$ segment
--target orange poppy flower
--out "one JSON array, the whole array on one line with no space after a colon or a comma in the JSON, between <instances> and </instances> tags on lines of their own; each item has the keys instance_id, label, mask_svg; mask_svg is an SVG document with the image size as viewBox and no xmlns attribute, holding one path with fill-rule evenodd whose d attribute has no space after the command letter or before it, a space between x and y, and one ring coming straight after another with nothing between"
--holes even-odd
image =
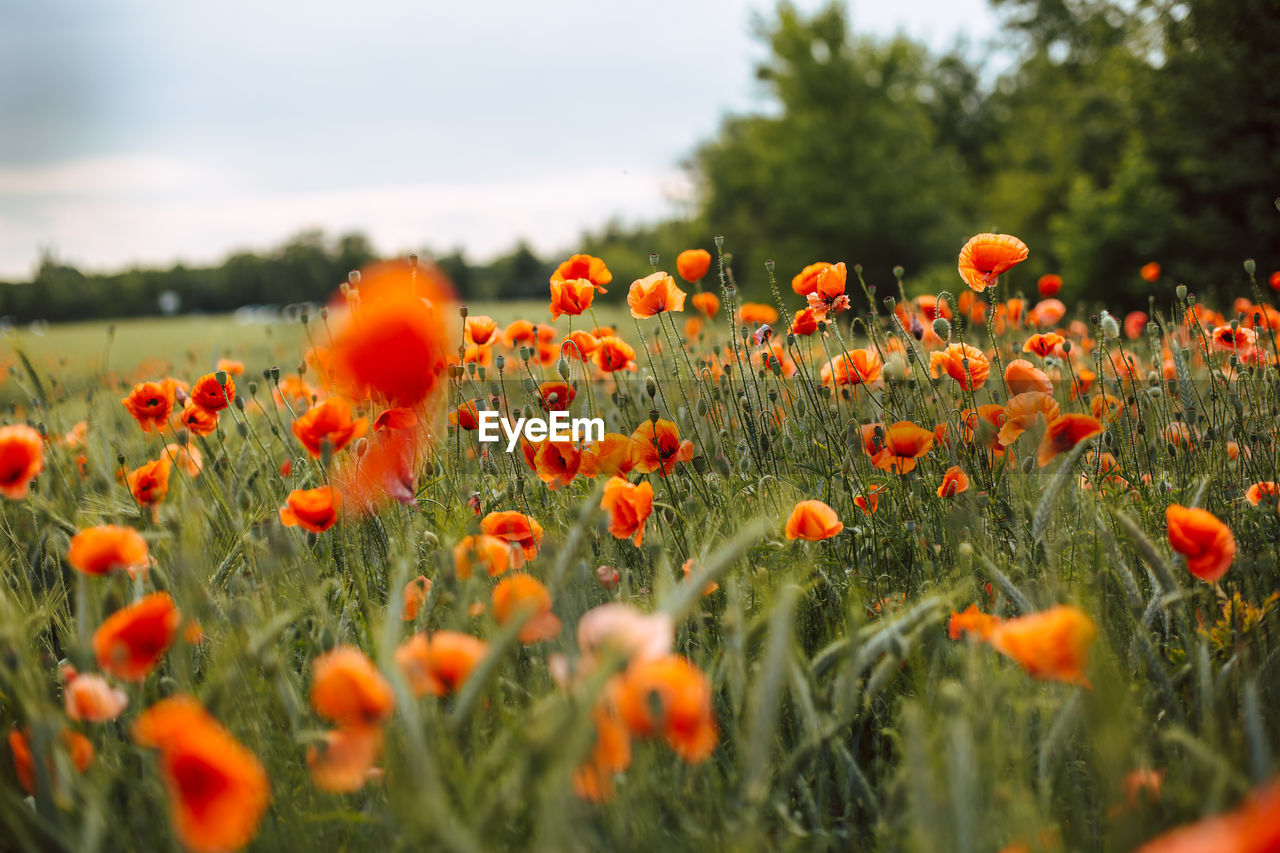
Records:
<instances>
[{"instance_id":1,"label":"orange poppy flower","mask_svg":"<svg viewBox=\"0 0 1280 853\"><path fill-rule=\"evenodd\" d=\"M709 319L714 318L718 314L720 307L720 301L716 294L709 292L694 293L690 298L694 309Z\"/></svg>"},{"instance_id":2,"label":"orange poppy flower","mask_svg":"<svg viewBox=\"0 0 1280 853\"><path fill-rule=\"evenodd\" d=\"M930 369L936 376L944 372L958 383L962 390L970 391L980 388L985 384L990 372L990 364L984 353L976 347L968 344L952 343L944 351L930 353Z\"/></svg>"},{"instance_id":3,"label":"orange poppy flower","mask_svg":"<svg viewBox=\"0 0 1280 853\"><path fill-rule=\"evenodd\" d=\"M671 421L660 419L655 422L646 419L634 432L631 437L634 443L635 470L645 473L652 473L660 470L663 476L669 475L676 464L691 462L693 453L693 442L689 440L681 441L677 425Z\"/></svg>"},{"instance_id":4,"label":"orange poppy flower","mask_svg":"<svg viewBox=\"0 0 1280 853\"><path fill-rule=\"evenodd\" d=\"M478 346L486 346L493 342L498 330L498 326L492 317L485 315L468 315L465 321L465 339L469 342Z\"/></svg>"},{"instance_id":5,"label":"orange poppy flower","mask_svg":"<svg viewBox=\"0 0 1280 853\"><path fill-rule=\"evenodd\" d=\"M593 355L600 345L599 339L590 333L582 330L576 330L567 335L561 343L560 352L562 356L585 362Z\"/></svg>"},{"instance_id":6,"label":"orange poppy flower","mask_svg":"<svg viewBox=\"0 0 1280 853\"><path fill-rule=\"evenodd\" d=\"M959 613L952 611L948 624L948 635L951 640L958 640L962 636L967 635L982 641L988 640L995 629L1004 621L998 616L981 612L976 605L971 603L965 611Z\"/></svg>"},{"instance_id":7,"label":"orange poppy flower","mask_svg":"<svg viewBox=\"0 0 1280 853\"><path fill-rule=\"evenodd\" d=\"M742 304L738 313L739 322L748 325L770 324L776 323L779 317L778 311L772 306L767 304L747 302Z\"/></svg>"},{"instance_id":8,"label":"orange poppy flower","mask_svg":"<svg viewBox=\"0 0 1280 853\"><path fill-rule=\"evenodd\" d=\"M1003 428L1006 419L1003 406L996 404L986 404L973 409L967 409L960 413L965 442L975 442L1002 453L1005 447L998 440L999 430Z\"/></svg>"},{"instance_id":9,"label":"orange poppy flower","mask_svg":"<svg viewBox=\"0 0 1280 853\"><path fill-rule=\"evenodd\" d=\"M334 397L320 402L310 408L293 423L292 431L312 457L319 459L323 454L324 443L328 443L331 452L336 453L353 440L364 435L368 427L368 419L363 417L352 420L350 404L344 398Z\"/></svg>"},{"instance_id":10,"label":"orange poppy flower","mask_svg":"<svg viewBox=\"0 0 1280 853\"><path fill-rule=\"evenodd\" d=\"M1256 333L1251 329L1241 325L1234 328L1230 325L1217 326L1213 331L1211 338L1214 349L1224 352L1238 354L1242 357L1247 357L1252 351L1256 343Z\"/></svg>"},{"instance_id":11,"label":"orange poppy flower","mask_svg":"<svg viewBox=\"0 0 1280 853\"><path fill-rule=\"evenodd\" d=\"M1089 661L1091 645L1098 631L1092 619L1076 606L1063 605L1000 623L990 633L990 643L993 648L1016 661L1034 678L1059 681L1089 687L1089 681L1085 674Z\"/></svg>"},{"instance_id":12,"label":"orange poppy flower","mask_svg":"<svg viewBox=\"0 0 1280 853\"><path fill-rule=\"evenodd\" d=\"M1014 395L1032 392L1039 392L1047 394L1053 394L1053 382L1044 372L1025 360L1017 359L1010 362L1005 370L1005 383L1010 393Z\"/></svg>"},{"instance_id":13,"label":"orange poppy flower","mask_svg":"<svg viewBox=\"0 0 1280 853\"><path fill-rule=\"evenodd\" d=\"M785 530L786 537L790 540L803 539L810 541L820 541L837 536L845 527L833 509L824 502L816 500L805 500L796 504L786 523Z\"/></svg>"},{"instance_id":14,"label":"orange poppy flower","mask_svg":"<svg viewBox=\"0 0 1280 853\"><path fill-rule=\"evenodd\" d=\"M1076 399L1083 395L1087 395L1092 388L1098 376L1093 371L1082 368L1075 371L1075 379L1070 390L1072 399Z\"/></svg>"},{"instance_id":15,"label":"orange poppy flower","mask_svg":"<svg viewBox=\"0 0 1280 853\"><path fill-rule=\"evenodd\" d=\"M632 317L640 319L651 317L668 311L683 312L686 293L679 289L672 277L664 272L656 272L632 283L627 299Z\"/></svg>"},{"instance_id":16,"label":"orange poppy flower","mask_svg":"<svg viewBox=\"0 0 1280 853\"><path fill-rule=\"evenodd\" d=\"M574 387L563 381L545 382L538 386L536 394L540 407L545 411L566 411L578 393Z\"/></svg>"},{"instance_id":17,"label":"orange poppy flower","mask_svg":"<svg viewBox=\"0 0 1280 853\"><path fill-rule=\"evenodd\" d=\"M335 331L332 348L333 373L339 388L364 396L376 396L392 406L414 407L436 391L448 363L448 354L457 350L450 338L454 326L445 319L444 305L452 300L451 288L437 270L387 262L362 271L361 311L345 315Z\"/></svg>"},{"instance_id":18,"label":"orange poppy flower","mask_svg":"<svg viewBox=\"0 0 1280 853\"><path fill-rule=\"evenodd\" d=\"M481 521L481 528L484 533L518 544L521 548L525 559L531 560L536 556L544 538L543 528L535 519L516 511L489 512Z\"/></svg>"},{"instance_id":19,"label":"orange poppy flower","mask_svg":"<svg viewBox=\"0 0 1280 853\"><path fill-rule=\"evenodd\" d=\"M804 308L794 315L790 329L791 334L802 336L810 336L818 330L818 324L823 318L820 313L811 308Z\"/></svg>"},{"instance_id":20,"label":"orange poppy flower","mask_svg":"<svg viewBox=\"0 0 1280 853\"><path fill-rule=\"evenodd\" d=\"M642 544L645 522L652 512L653 498L653 490L651 484L646 480L635 486L621 477L614 476L607 482L601 501L601 507L610 514L609 532L617 539L631 538L637 547Z\"/></svg>"},{"instance_id":21,"label":"orange poppy flower","mask_svg":"<svg viewBox=\"0 0 1280 853\"><path fill-rule=\"evenodd\" d=\"M558 441L546 440L530 446L532 450L530 465L539 478L552 490L557 490L571 483L582 471L584 452L570 441Z\"/></svg>"},{"instance_id":22,"label":"orange poppy flower","mask_svg":"<svg viewBox=\"0 0 1280 853\"><path fill-rule=\"evenodd\" d=\"M615 699L619 715L633 735L645 737L661 735L682 759L691 763L701 762L710 756L718 739L713 707L711 683L705 674L683 656L668 655L659 658L633 661L624 672L616 690Z\"/></svg>"},{"instance_id":23,"label":"orange poppy flower","mask_svg":"<svg viewBox=\"0 0 1280 853\"><path fill-rule=\"evenodd\" d=\"M960 251L958 268L961 277L972 290L979 293L995 283L999 275L1025 260L1029 253L1027 245L1013 235L982 233L971 238Z\"/></svg>"},{"instance_id":24,"label":"orange poppy flower","mask_svg":"<svg viewBox=\"0 0 1280 853\"><path fill-rule=\"evenodd\" d=\"M933 430L925 429L909 421L899 421L886 429L883 439L883 448L872 457L872 462L877 468L902 475L911 472L916 466L916 460L927 453L932 448L934 441Z\"/></svg>"},{"instance_id":25,"label":"orange poppy flower","mask_svg":"<svg viewBox=\"0 0 1280 853\"><path fill-rule=\"evenodd\" d=\"M402 621L409 622L416 620L419 612L426 602L432 586L431 581L423 575L419 575L405 584L402 593L403 604L401 617Z\"/></svg>"},{"instance_id":26,"label":"orange poppy flower","mask_svg":"<svg viewBox=\"0 0 1280 853\"><path fill-rule=\"evenodd\" d=\"M583 476L596 476L603 474L609 476L624 476L634 469L636 458L636 449L634 440L629 436L616 433L606 433L600 441L592 443L585 451L581 472Z\"/></svg>"},{"instance_id":27,"label":"orange poppy flower","mask_svg":"<svg viewBox=\"0 0 1280 853\"><path fill-rule=\"evenodd\" d=\"M394 709L395 701L391 686L368 657L354 646L341 645L318 656L312 663L313 678L310 693L310 702L317 714L342 726L350 727L376 725L387 721Z\"/></svg>"},{"instance_id":28,"label":"orange poppy flower","mask_svg":"<svg viewBox=\"0 0 1280 853\"><path fill-rule=\"evenodd\" d=\"M505 328L503 336L506 344L511 347L524 343L536 343L538 338L535 325L527 320L519 319L512 322Z\"/></svg>"},{"instance_id":29,"label":"orange poppy flower","mask_svg":"<svg viewBox=\"0 0 1280 853\"><path fill-rule=\"evenodd\" d=\"M321 533L329 529L336 522L341 500L339 492L333 486L323 486L318 488L303 490L295 489L287 496L286 506L279 508L279 518L282 525L289 527L299 526L313 533Z\"/></svg>"},{"instance_id":30,"label":"orange poppy flower","mask_svg":"<svg viewBox=\"0 0 1280 853\"><path fill-rule=\"evenodd\" d=\"M682 573L687 582L693 574L694 570L698 565L695 559L691 558L682 563ZM702 594L703 597L709 596L719 589L719 584L713 581L706 584L703 589ZM581 625L579 629L581 632Z\"/></svg>"},{"instance_id":31,"label":"orange poppy flower","mask_svg":"<svg viewBox=\"0 0 1280 853\"><path fill-rule=\"evenodd\" d=\"M1064 337L1055 333L1040 333L1032 336L1025 342L1022 351L1035 354L1043 358L1050 356L1065 341Z\"/></svg>"},{"instance_id":32,"label":"orange poppy flower","mask_svg":"<svg viewBox=\"0 0 1280 853\"><path fill-rule=\"evenodd\" d=\"M128 704L128 695L118 688L113 688L105 678L96 674L79 674L69 665L63 668L64 679L64 705L67 716L73 720L91 722L102 722L118 718Z\"/></svg>"},{"instance_id":33,"label":"orange poppy flower","mask_svg":"<svg viewBox=\"0 0 1280 853\"><path fill-rule=\"evenodd\" d=\"M168 592L158 592L146 596L135 603L118 610L105 620L94 633L92 643L99 668L120 679L130 681L143 681L164 654L176 635L181 616Z\"/></svg>"},{"instance_id":34,"label":"orange poppy flower","mask_svg":"<svg viewBox=\"0 0 1280 853\"><path fill-rule=\"evenodd\" d=\"M37 792L37 775L35 771L35 762L28 736L24 731L13 729L8 733L8 740L14 759L15 773L23 790L29 795L34 796ZM83 735L68 729L63 729L59 740L61 747L70 756L73 766L81 773L85 772L96 754L90 740ZM50 760L45 763L52 777L53 762Z\"/></svg>"},{"instance_id":35,"label":"orange poppy flower","mask_svg":"<svg viewBox=\"0 0 1280 853\"><path fill-rule=\"evenodd\" d=\"M1140 277L1147 282L1154 283L1159 279L1161 272L1161 264L1154 262L1149 262L1141 267L1139 271Z\"/></svg>"},{"instance_id":36,"label":"orange poppy flower","mask_svg":"<svg viewBox=\"0 0 1280 853\"><path fill-rule=\"evenodd\" d=\"M242 376L245 372L245 364L241 361L224 357L218 359L215 365L216 370L223 371L232 376Z\"/></svg>"},{"instance_id":37,"label":"orange poppy flower","mask_svg":"<svg viewBox=\"0 0 1280 853\"><path fill-rule=\"evenodd\" d=\"M492 535L483 533L464 537L454 547L453 552L455 572L460 579L470 579L475 568L480 567L491 577L501 575L512 569L518 569L524 565L525 555L517 543Z\"/></svg>"},{"instance_id":38,"label":"orange poppy flower","mask_svg":"<svg viewBox=\"0 0 1280 853\"><path fill-rule=\"evenodd\" d=\"M174 830L184 847L196 853L220 853L245 847L253 838L270 799L269 784L263 764L190 696L180 695L158 702L140 715L133 727L134 740L143 746L160 748L160 770L167 791Z\"/></svg>"},{"instance_id":39,"label":"orange poppy flower","mask_svg":"<svg viewBox=\"0 0 1280 853\"><path fill-rule=\"evenodd\" d=\"M1074 448L1078 443L1103 432L1103 426L1095 417L1072 413L1063 415L1050 422L1046 430L1038 451L1038 463L1042 468L1058 455Z\"/></svg>"},{"instance_id":40,"label":"orange poppy flower","mask_svg":"<svg viewBox=\"0 0 1280 853\"><path fill-rule=\"evenodd\" d=\"M188 401L179 415L179 423L185 428L195 435L204 436L210 435L216 430L219 420L219 416L217 412L199 406L193 401Z\"/></svg>"},{"instance_id":41,"label":"orange poppy flower","mask_svg":"<svg viewBox=\"0 0 1280 853\"><path fill-rule=\"evenodd\" d=\"M635 350L623 340L613 335L607 335L599 338L599 345L595 352L595 362L601 371L608 372L613 372L621 370L636 370Z\"/></svg>"},{"instance_id":42,"label":"orange poppy flower","mask_svg":"<svg viewBox=\"0 0 1280 853\"><path fill-rule=\"evenodd\" d=\"M590 281L594 287L602 293L606 293L605 285L611 283L613 277L602 259L586 254L575 254L559 265L551 277L551 283L583 279Z\"/></svg>"},{"instance_id":43,"label":"orange poppy flower","mask_svg":"<svg viewBox=\"0 0 1280 853\"><path fill-rule=\"evenodd\" d=\"M310 744L307 749L306 760L313 781L320 789L333 793L352 793L362 788L376 773L374 766L382 754L384 743L384 734L379 726L356 725L342 727L325 733L322 745Z\"/></svg>"},{"instance_id":44,"label":"orange poppy flower","mask_svg":"<svg viewBox=\"0 0 1280 853\"><path fill-rule=\"evenodd\" d=\"M1121 399L1110 394L1103 392L1093 398L1090 402L1090 409L1094 417L1105 423L1111 423L1119 418L1123 410L1123 403Z\"/></svg>"},{"instance_id":45,"label":"orange poppy flower","mask_svg":"<svg viewBox=\"0 0 1280 853\"><path fill-rule=\"evenodd\" d=\"M101 525L80 530L70 541L67 560L73 568L90 575L105 575L117 569L135 570L147 566L149 553L147 543L134 528L112 525Z\"/></svg>"},{"instance_id":46,"label":"orange poppy flower","mask_svg":"<svg viewBox=\"0 0 1280 853\"><path fill-rule=\"evenodd\" d=\"M1207 582L1213 583L1220 579L1232 564L1236 554L1236 544L1230 528L1211 513L1205 510L1173 504L1166 509L1167 530L1170 543L1174 550L1186 557L1188 570L1195 576Z\"/></svg>"},{"instance_id":47,"label":"orange poppy flower","mask_svg":"<svg viewBox=\"0 0 1280 853\"><path fill-rule=\"evenodd\" d=\"M171 469L170 459L166 456L142 465L125 475L126 483L135 500L143 506L153 506L161 502L167 494Z\"/></svg>"},{"instance_id":48,"label":"orange poppy flower","mask_svg":"<svg viewBox=\"0 0 1280 853\"><path fill-rule=\"evenodd\" d=\"M138 422L144 432L151 432L165 425L173 409L175 401L176 387L170 380L145 382L135 385L131 392L121 400L122 404Z\"/></svg>"},{"instance_id":49,"label":"orange poppy flower","mask_svg":"<svg viewBox=\"0 0 1280 853\"><path fill-rule=\"evenodd\" d=\"M1160 436L1168 443L1176 447L1182 447L1190 449L1199 438L1198 431L1181 421L1174 421L1167 424L1161 431Z\"/></svg>"},{"instance_id":50,"label":"orange poppy flower","mask_svg":"<svg viewBox=\"0 0 1280 853\"><path fill-rule=\"evenodd\" d=\"M311 406L318 394L299 374L284 376L273 391L273 398L277 405L283 405L287 402L292 406L300 408Z\"/></svg>"},{"instance_id":51,"label":"orange poppy flower","mask_svg":"<svg viewBox=\"0 0 1280 853\"><path fill-rule=\"evenodd\" d=\"M885 491L886 487L882 485L874 485L865 492L854 497L854 503L865 515L870 516L877 511L881 493Z\"/></svg>"},{"instance_id":52,"label":"orange poppy flower","mask_svg":"<svg viewBox=\"0 0 1280 853\"><path fill-rule=\"evenodd\" d=\"M1207 817L1196 823L1174 829L1154 839L1138 849L1137 853L1215 853L1229 851L1233 853L1272 853L1280 848L1280 821L1275 820L1280 808L1280 780L1273 780L1264 787L1252 793L1241 806L1231 812Z\"/></svg>"},{"instance_id":53,"label":"orange poppy flower","mask_svg":"<svg viewBox=\"0 0 1280 853\"><path fill-rule=\"evenodd\" d=\"M429 694L437 696L448 696L460 689L475 668L488 653L489 647L487 643L473 636L451 631L437 631L429 635L418 633L396 649L395 656L396 662L414 694L419 697Z\"/></svg>"},{"instance_id":54,"label":"orange poppy flower","mask_svg":"<svg viewBox=\"0 0 1280 853\"><path fill-rule=\"evenodd\" d=\"M1012 396L1004 407L1005 420L997 436L997 440L1001 445L1009 446L1024 432L1034 428L1038 417L1043 416L1046 425L1052 422L1060 416L1060 405L1051 395L1038 391L1033 391Z\"/></svg>"},{"instance_id":55,"label":"orange poppy flower","mask_svg":"<svg viewBox=\"0 0 1280 853\"><path fill-rule=\"evenodd\" d=\"M495 587L492 594L493 614L499 624L505 626L519 619L526 619L518 630L517 639L522 643L528 644L540 642L557 636L561 629L561 621L551 613L552 601L550 593L544 584L527 574L517 573L506 577Z\"/></svg>"},{"instance_id":56,"label":"orange poppy flower","mask_svg":"<svg viewBox=\"0 0 1280 853\"><path fill-rule=\"evenodd\" d=\"M558 281L553 278L550 284L550 292L551 298L549 310L554 319L564 315L578 316L591 307L596 291L594 286L588 279L577 279Z\"/></svg>"},{"instance_id":57,"label":"orange poppy flower","mask_svg":"<svg viewBox=\"0 0 1280 853\"><path fill-rule=\"evenodd\" d=\"M30 482L43 470L44 440L36 429L23 424L0 427L0 493L12 500L20 500L26 497Z\"/></svg>"},{"instance_id":58,"label":"orange poppy flower","mask_svg":"<svg viewBox=\"0 0 1280 853\"><path fill-rule=\"evenodd\" d=\"M952 466L945 472L941 483L936 492L938 497L943 498L950 497L967 491L970 485L970 480L959 466Z\"/></svg>"},{"instance_id":59,"label":"orange poppy flower","mask_svg":"<svg viewBox=\"0 0 1280 853\"><path fill-rule=\"evenodd\" d=\"M210 373L199 378L192 387L190 398L192 403L211 412L217 412L227 407L235 397L235 383L229 374L222 373L226 381L225 386L218 382L216 373Z\"/></svg>"},{"instance_id":60,"label":"orange poppy flower","mask_svg":"<svg viewBox=\"0 0 1280 853\"><path fill-rule=\"evenodd\" d=\"M1027 323L1033 326L1042 327L1052 327L1059 323L1066 313L1066 307L1060 300L1053 298L1048 298L1037 303L1027 314Z\"/></svg>"},{"instance_id":61,"label":"orange poppy flower","mask_svg":"<svg viewBox=\"0 0 1280 853\"><path fill-rule=\"evenodd\" d=\"M375 432L385 430L397 430L410 429L418 425L418 417L412 409L401 407L393 407L385 410L373 421L373 428Z\"/></svg>"},{"instance_id":62,"label":"orange poppy flower","mask_svg":"<svg viewBox=\"0 0 1280 853\"><path fill-rule=\"evenodd\" d=\"M883 368L883 362L879 354L871 349L852 349L831 359L820 369L820 379L823 387L834 383L836 387L847 385L872 384L880 380Z\"/></svg>"},{"instance_id":63,"label":"orange poppy flower","mask_svg":"<svg viewBox=\"0 0 1280 853\"><path fill-rule=\"evenodd\" d=\"M1041 297L1049 297L1054 296L1061 290L1063 282L1061 276L1054 274L1045 274L1040 277L1037 282L1037 289Z\"/></svg>"},{"instance_id":64,"label":"orange poppy flower","mask_svg":"<svg viewBox=\"0 0 1280 853\"><path fill-rule=\"evenodd\" d=\"M1249 503L1255 506L1259 505L1264 496L1273 499L1280 494L1280 485L1272 481L1262 481L1250 485L1246 491L1245 496Z\"/></svg>"},{"instance_id":65,"label":"orange poppy flower","mask_svg":"<svg viewBox=\"0 0 1280 853\"><path fill-rule=\"evenodd\" d=\"M712 258L708 251L701 249L691 249L680 252L676 260L677 271L682 278L690 283L696 283L706 276L709 270Z\"/></svg>"},{"instance_id":66,"label":"orange poppy flower","mask_svg":"<svg viewBox=\"0 0 1280 853\"><path fill-rule=\"evenodd\" d=\"M847 309L850 303L845 291L847 280L847 268L842 261L824 269L816 277L813 290L806 295L808 307L818 312L823 316L832 311L838 312Z\"/></svg>"},{"instance_id":67,"label":"orange poppy flower","mask_svg":"<svg viewBox=\"0 0 1280 853\"><path fill-rule=\"evenodd\" d=\"M816 289L818 277L827 269L833 265L826 262L817 262L806 267L792 279L792 288L795 293L806 297Z\"/></svg>"}]
</instances>

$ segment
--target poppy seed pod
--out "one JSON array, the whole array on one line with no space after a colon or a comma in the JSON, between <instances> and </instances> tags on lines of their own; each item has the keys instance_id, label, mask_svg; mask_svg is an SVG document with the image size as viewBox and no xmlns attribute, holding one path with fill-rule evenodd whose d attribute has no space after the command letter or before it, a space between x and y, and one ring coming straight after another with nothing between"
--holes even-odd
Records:
<instances>
[{"instance_id":1,"label":"poppy seed pod","mask_svg":"<svg viewBox=\"0 0 1280 853\"><path fill-rule=\"evenodd\" d=\"M895 278L899 280L903 278L905 272L904 268L900 265L895 265L892 270Z\"/></svg>"},{"instance_id":2,"label":"poppy seed pod","mask_svg":"<svg viewBox=\"0 0 1280 853\"><path fill-rule=\"evenodd\" d=\"M951 326L948 320L942 317L936 317L933 321L932 326L934 334L945 340L949 339L951 332Z\"/></svg>"},{"instance_id":3,"label":"poppy seed pod","mask_svg":"<svg viewBox=\"0 0 1280 853\"><path fill-rule=\"evenodd\" d=\"M1250 258L1245 260L1243 265L1246 272L1250 277L1254 276L1256 269L1256 264L1254 260Z\"/></svg>"},{"instance_id":4,"label":"poppy seed pod","mask_svg":"<svg viewBox=\"0 0 1280 853\"><path fill-rule=\"evenodd\" d=\"M1181 284L1176 287L1175 291L1176 295L1179 300L1185 300L1187 296L1187 285Z\"/></svg>"}]
</instances>

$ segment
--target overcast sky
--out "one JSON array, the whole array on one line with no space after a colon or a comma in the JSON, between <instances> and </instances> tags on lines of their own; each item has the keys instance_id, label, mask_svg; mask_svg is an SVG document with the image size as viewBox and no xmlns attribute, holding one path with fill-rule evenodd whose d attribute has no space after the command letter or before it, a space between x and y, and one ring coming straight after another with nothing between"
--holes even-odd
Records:
<instances>
[{"instance_id":1,"label":"overcast sky","mask_svg":"<svg viewBox=\"0 0 1280 853\"><path fill-rule=\"evenodd\" d=\"M305 227L365 231L381 251L460 246L480 260L524 238L544 252L570 247L583 228L597 227L614 214L632 222L668 214L688 195L678 163L730 113L769 107L751 72L764 50L752 36L752 13L772 10L769 0L710 0L433 2L429 0L224 0L199 4L166 0L5 0L0 7L0 277L26 278L43 246L84 269L111 269L133 263L208 262L239 248L267 248ZM942 50L962 36L979 45L993 37L997 25L984 0L903 0L853 5L854 30L884 36L901 30ZM798 0L803 10L821 2Z\"/></svg>"}]
</instances>

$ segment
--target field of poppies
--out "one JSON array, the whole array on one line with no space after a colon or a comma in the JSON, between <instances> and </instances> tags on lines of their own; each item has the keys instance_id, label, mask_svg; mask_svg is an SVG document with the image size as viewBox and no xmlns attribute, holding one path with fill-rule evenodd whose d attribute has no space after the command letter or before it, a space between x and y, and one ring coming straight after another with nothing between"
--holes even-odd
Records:
<instances>
[{"instance_id":1,"label":"field of poppies","mask_svg":"<svg viewBox=\"0 0 1280 853\"><path fill-rule=\"evenodd\" d=\"M457 302L439 272L413 258L354 272L327 307L250 345L182 355L129 335L141 358L37 357L16 337L4 345L7 408L0 431L0 725L6 737L0 780L0 847L28 850L762 849L1280 851L1280 783L1272 755L1280 738L1279 521L1280 279L1244 263L1250 285L1232 300L1203 301L1152 263L1132 273L1150 286L1145 311L1072 304L1070 281L1019 277L1029 247L1010 235L979 234L960 250L954 289L910 298L911 282L837 262L769 272L772 300L740 300L722 240L643 270L610 271L607 259L575 254L549 278L549 305L508 323ZM603 438L483 443L477 428L487 410L514 426L560 411L605 422ZM601 297L616 288L628 294L623 312Z\"/></svg>"}]
</instances>

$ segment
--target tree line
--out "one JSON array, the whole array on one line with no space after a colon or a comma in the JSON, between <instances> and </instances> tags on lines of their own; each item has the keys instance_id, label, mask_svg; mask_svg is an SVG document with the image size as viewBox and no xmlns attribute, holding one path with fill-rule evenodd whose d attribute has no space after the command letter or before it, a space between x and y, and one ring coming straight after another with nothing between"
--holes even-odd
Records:
<instances>
[{"instance_id":1,"label":"tree line","mask_svg":"<svg viewBox=\"0 0 1280 853\"><path fill-rule=\"evenodd\" d=\"M777 107L764 114L727 117L714 137L697 146L685 164L698 191L692 215L639 226L608 222L567 248L605 256L621 280L647 274L649 252L712 247L713 234L724 233L736 279L748 297L769 296L768 259L785 290L790 276L815 259L859 264L870 283L894 285L895 267L904 270L908 292L956 287L955 256L968 235L985 230L1015 233L1032 247L1031 257L1011 278L1012 289L1032 293L1037 276L1054 271L1066 280L1065 296L1136 306L1180 282L1199 292L1242 285L1245 258L1253 258L1263 278L1280 265L1280 18L1278 0L991 0L1003 23L999 56L1009 61L1004 72L988 73L990 59L962 46L939 54L908 38L874 39L852 33L844 7L836 2L808 16L786 1L756 27L770 52L756 73ZM243 305L323 301L347 273L374 258L370 243L358 233L333 238L308 230L271 252L234 254L219 265L87 274L46 256L32 281L0 286L0 314L21 322L154 314L163 305L185 311L227 311ZM562 257L541 257L522 242L490 262L477 263L458 250L433 256L467 300L544 298L548 274ZM1152 260L1162 265L1163 277L1152 285L1137 270Z\"/></svg>"}]
</instances>

